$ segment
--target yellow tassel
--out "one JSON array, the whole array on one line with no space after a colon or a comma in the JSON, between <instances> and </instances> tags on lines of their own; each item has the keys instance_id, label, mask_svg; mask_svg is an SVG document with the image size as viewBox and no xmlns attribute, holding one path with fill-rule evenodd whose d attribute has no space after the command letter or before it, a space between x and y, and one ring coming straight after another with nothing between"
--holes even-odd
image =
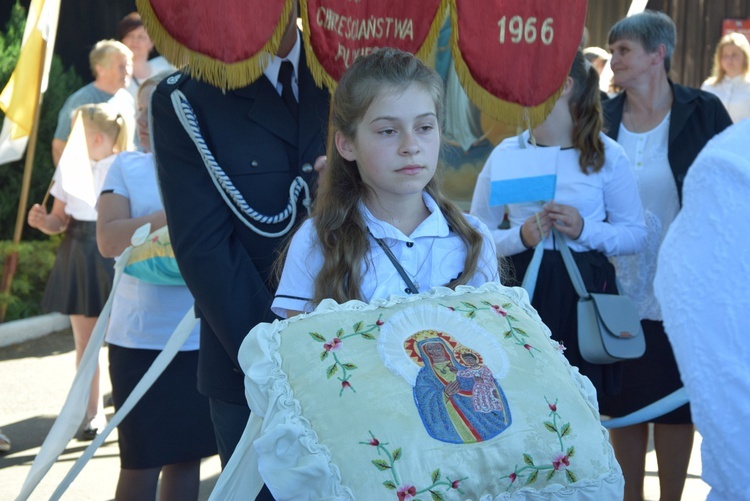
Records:
<instances>
[{"instance_id":1,"label":"yellow tassel","mask_svg":"<svg viewBox=\"0 0 750 501\"><path fill-rule=\"evenodd\" d=\"M292 10L294 0L285 0L284 6L280 20L271 37L257 54L245 60L233 63L227 63L193 50L176 40L164 27L154 12L149 0L136 0L136 5L145 26L156 48L171 64L194 77L224 90L230 90L247 86L259 78L268 62L268 54L276 54L287 25L287 21Z\"/></svg>"}]
</instances>

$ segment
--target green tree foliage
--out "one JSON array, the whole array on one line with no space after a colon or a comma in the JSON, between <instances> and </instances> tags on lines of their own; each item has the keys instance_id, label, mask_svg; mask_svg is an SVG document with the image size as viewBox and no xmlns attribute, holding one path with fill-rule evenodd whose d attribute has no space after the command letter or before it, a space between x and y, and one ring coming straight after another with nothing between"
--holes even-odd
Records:
<instances>
[{"instance_id":1,"label":"green tree foliage","mask_svg":"<svg viewBox=\"0 0 750 501\"><path fill-rule=\"evenodd\" d=\"M67 97L83 85L82 80L72 68L65 70L58 56L54 56L51 65L48 88L43 97L36 149L27 210L34 203L41 203L54 172L51 156L51 143L56 125L58 113ZM0 240L12 240L20 196L25 158L16 162L0 165ZM27 14L25 9L17 2L12 9L11 16L4 30L0 32L0 89L4 88L14 69L20 52L22 37ZM21 240L36 240L49 238L41 232L25 226ZM5 118L0 110L0 121Z\"/></svg>"},{"instance_id":2,"label":"green tree foliage","mask_svg":"<svg viewBox=\"0 0 750 501\"><path fill-rule=\"evenodd\" d=\"M21 243L17 246L12 245L23 175L25 158L16 162L0 165L0 274L3 270L8 253L18 251L18 265L12 284L11 295L4 295L0 290L0 304L7 304L6 321L33 316L40 313L40 301L61 237L57 236L51 238L39 231L24 225ZM35 156L27 210L31 204L42 202L54 172L51 156L51 143L56 125L58 113L67 97L84 84L72 68L65 70L59 58L54 56L51 65L48 88L43 97ZM27 13L21 5L17 3L12 8L11 16L4 30L0 31L0 89L4 88L14 69L19 55ZM5 118L0 110L0 125Z\"/></svg>"}]
</instances>

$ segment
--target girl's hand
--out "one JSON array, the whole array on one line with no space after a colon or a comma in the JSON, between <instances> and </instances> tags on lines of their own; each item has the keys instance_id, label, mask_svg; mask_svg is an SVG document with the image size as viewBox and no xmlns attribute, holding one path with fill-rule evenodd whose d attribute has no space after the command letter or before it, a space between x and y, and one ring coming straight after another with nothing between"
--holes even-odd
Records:
<instances>
[{"instance_id":1,"label":"girl's hand","mask_svg":"<svg viewBox=\"0 0 750 501\"><path fill-rule=\"evenodd\" d=\"M27 218L28 225L36 229L41 229L45 226L48 213L47 213L46 209L39 204L34 204L29 211Z\"/></svg>"},{"instance_id":2,"label":"girl's hand","mask_svg":"<svg viewBox=\"0 0 750 501\"><path fill-rule=\"evenodd\" d=\"M583 230L583 220L578 210L572 206L562 204L558 204L554 202L549 202L542 207L552 221L553 226L566 236L574 240L579 238Z\"/></svg>"},{"instance_id":3,"label":"girl's hand","mask_svg":"<svg viewBox=\"0 0 750 501\"><path fill-rule=\"evenodd\" d=\"M520 230L521 234L522 242L526 247L531 248L536 247L548 234L552 227L552 221L546 211L543 210L531 216L525 220Z\"/></svg>"}]
</instances>

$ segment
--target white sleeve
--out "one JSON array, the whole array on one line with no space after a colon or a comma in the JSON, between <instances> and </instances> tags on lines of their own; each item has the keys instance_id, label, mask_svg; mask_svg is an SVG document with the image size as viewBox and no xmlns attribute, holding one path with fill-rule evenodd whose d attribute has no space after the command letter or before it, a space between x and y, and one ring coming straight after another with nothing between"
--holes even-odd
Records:
<instances>
[{"instance_id":1,"label":"white sleeve","mask_svg":"<svg viewBox=\"0 0 750 501\"><path fill-rule=\"evenodd\" d=\"M499 228L505 217L505 206L490 206L491 171L496 158L495 152L499 149L496 148L486 162L477 179L471 203L470 214L480 219L488 228L497 250L502 256L508 256L524 252L526 248L521 241L519 228L503 229Z\"/></svg>"},{"instance_id":2,"label":"white sleeve","mask_svg":"<svg viewBox=\"0 0 750 501\"><path fill-rule=\"evenodd\" d=\"M474 277L470 282L471 285L478 286L486 282L500 282L498 257L496 247L491 233L483 222L476 217L468 214L467 220L473 227L479 231L483 238L483 243L482 248L477 265L477 270Z\"/></svg>"},{"instance_id":3,"label":"white sleeve","mask_svg":"<svg viewBox=\"0 0 750 501\"><path fill-rule=\"evenodd\" d=\"M312 219L308 219L302 224L293 237L288 250L280 280L271 308L274 314L287 319L289 310L308 312L314 309L312 302L315 280L323 264L323 260Z\"/></svg>"},{"instance_id":4,"label":"white sleeve","mask_svg":"<svg viewBox=\"0 0 750 501\"><path fill-rule=\"evenodd\" d=\"M604 207L607 216L605 221L585 220L583 230L577 241L588 248L599 251L608 256L615 255L632 254L641 251L645 245L647 232L637 183L629 161L622 147L613 142L605 141L605 164L602 170L606 169L610 172L602 172L606 177L603 188Z\"/></svg>"},{"instance_id":5,"label":"white sleeve","mask_svg":"<svg viewBox=\"0 0 750 501\"><path fill-rule=\"evenodd\" d=\"M123 157L126 153L118 155L109 170L102 186L102 193L106 192L110 192L129 198L131 198L124 178L123 169Z\"/></svg>"}]
</instances>

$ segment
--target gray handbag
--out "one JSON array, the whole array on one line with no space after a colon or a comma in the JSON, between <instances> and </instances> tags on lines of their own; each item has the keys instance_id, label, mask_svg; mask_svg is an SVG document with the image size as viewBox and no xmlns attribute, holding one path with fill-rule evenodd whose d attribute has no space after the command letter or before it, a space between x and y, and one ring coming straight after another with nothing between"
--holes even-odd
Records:
<instances>
[{"instance_id":1,"label":"gray handbag","mask_svg":"<svg viewBox=\"0 0 750 501\"><path fill-rule=\"evenodd\" d=\"M625 295L592 293L588 292L564 236L553 229L560 244L560 251L572 283L579 297L577 312L578 316L578 342L581 355L586 361L596 364L608 364L624 360L640 358L645 353L646 345L637 308L631 298Z\"/></svg>"}]
</instances>

